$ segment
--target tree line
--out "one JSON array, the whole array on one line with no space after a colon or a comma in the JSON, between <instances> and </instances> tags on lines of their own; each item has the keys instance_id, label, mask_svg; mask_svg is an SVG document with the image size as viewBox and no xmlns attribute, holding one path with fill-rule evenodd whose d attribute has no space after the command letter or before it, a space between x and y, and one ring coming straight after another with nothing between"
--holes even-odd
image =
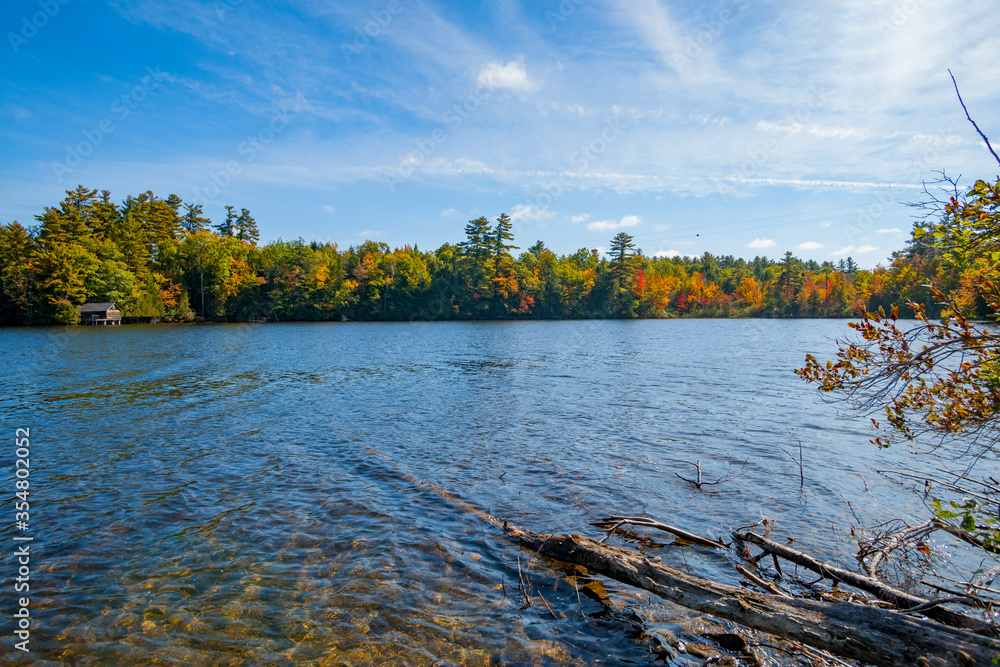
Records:
<instances>
[{"instance_id":1,"label":"tree line","mask_svg":"<svg viewBox=\"0 0 1000 667\"><path fill-rule=\"evenodd\" d=\"M115 302L127 321L243 321L256 316L284 321L375 320L523 319L703 317L847 317L909 301L928 301L920 286L932 280L975 304L974 277L951 269L920 236L912 237L906 250L895 254L889 266L863 271L849 258L838 263L803 261L789 252L777 261L762 257L746 260L729 256L649 257L636 247L633 237L621 232L612 239L607 257L587 247L570 254L557 254L538 241L517 255L512 220L504 213L492 221L482 216L464 226L465 239L426 252L408 244L394 249L372 239L343 250L333 243L278 240L261 246L256 222L248 209L226 206L226 219L213 225L199 207L171 194L163 200L149 191L116 204L109 193L78 186L57 205L36 216L37 224L27 227L16 221L0 226L0 324L63 324L77 321L76 308L86 302Z\"/></svg>"}]
</instances>

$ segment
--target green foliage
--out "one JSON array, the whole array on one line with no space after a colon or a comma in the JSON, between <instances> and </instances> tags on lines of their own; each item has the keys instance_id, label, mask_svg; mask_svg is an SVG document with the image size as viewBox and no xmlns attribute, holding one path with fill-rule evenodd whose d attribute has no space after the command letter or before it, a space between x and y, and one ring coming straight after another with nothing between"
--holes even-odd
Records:
<instances>
[{"instance_id":1,"label":"green foliage","mask_svg":"<svg viewBox=\"0 0 1000 667\"><path fill-rule=\"evenodd\" d=\"M198 205L183 202L176 194L162 199L148 191L116 205L106 192L79 187L37 217L40 226L29 229L15 222L0 227L0 321L7 323L71 322L70 310L89 300L117 302L126 319L187 321L193 317L231 321L264 315L281 320L571 318L706 316L843 316L862 311L866 300L898 298L910 291L877 272L838 272L834 266L806 265L789 254L779 263L760 257L750 260L716 256L645 258L626 232L614 236L608 258L587 247L568 255L557 255L539 241L515 259L516 244L511 217L501 214L492 225L485 216L468 222L464 240L426 253L408 245L397 249L371 240L343 251L333 244L279 240L258 247L260 231L249 209L226 206L226 218L214 226ZM909 271L904 279L914 283L921 278Z\"/></svg>"}]
</instances>

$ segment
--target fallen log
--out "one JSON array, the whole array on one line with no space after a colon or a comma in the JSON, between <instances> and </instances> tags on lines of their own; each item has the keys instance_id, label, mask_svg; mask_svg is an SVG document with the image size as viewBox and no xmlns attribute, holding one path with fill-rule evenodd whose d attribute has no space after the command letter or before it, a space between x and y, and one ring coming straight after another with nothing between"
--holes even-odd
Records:
<instances>
[{"instance_id":1,"label":"fallen log","mask_svg":"<svg viewBox=\"0 0 1000 667\"><path fill-rule=\"evenodd\" d=\"M974 633L878 608L840 602L832 603L796 598L784 598L707 581L657 563L652 563L628 551L604 545L580 535L543 535L509 525L505 522L503 527L506 533L537 554L582 566L593 572L649 591L676 604L830 652L843 657L877 665L921 665L925 667L953 665L990 665L993 658L1000 654L1000 643Z\"/></svg>"},{"instance_id":2,"label":"fallen log","mask_svg":"<svg viewBox=\"0 0 1000 667\"><path fill-rule=\"evenodd\" d=\"M673 534L688 542L718 549L727 549L728 545L723 542L718 542L660 522L646 517L632 517L612 515L590 525L606 530L614 530L625 524L652 528Z\"/></svg>"},{"instance_id":3,"label":"fallen log","mask_svg":"<svg viewBox=\"0 0 1000 667\"><path fill-rule=\"evenodd\" d=\"M734 532L738 540L756 545L768 553L778 556L821 575L870 593L887 602L903 610L920 607L920 613L947 625L984 635L994 637L998 636L997 628L990 624L940 606L929 606L932 601L918 597L892 587L876 579L869 577L822 562L808 555L751 532Z\"/></svg>"}]
</instances>

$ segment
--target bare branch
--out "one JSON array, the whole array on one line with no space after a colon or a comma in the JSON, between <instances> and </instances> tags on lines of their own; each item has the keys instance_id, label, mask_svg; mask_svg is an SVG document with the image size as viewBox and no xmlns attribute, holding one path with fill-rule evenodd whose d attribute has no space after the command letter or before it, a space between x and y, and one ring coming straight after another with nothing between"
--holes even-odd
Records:
<instances>
[{"instance_id":1,"label":"bare branch","mask_svg":"<svg viewBox=\"0 0 1000 667\"><path fill-rule=\"evenodd\" d=\"M950 69L948 71L953 83L961 105L966 114L967 118L985 142L988 149L999 165L1000 163L1000 158L994 150L988 139L971 117L961 96L959 90L956 80Z\"/></svg>"}]
</instances>

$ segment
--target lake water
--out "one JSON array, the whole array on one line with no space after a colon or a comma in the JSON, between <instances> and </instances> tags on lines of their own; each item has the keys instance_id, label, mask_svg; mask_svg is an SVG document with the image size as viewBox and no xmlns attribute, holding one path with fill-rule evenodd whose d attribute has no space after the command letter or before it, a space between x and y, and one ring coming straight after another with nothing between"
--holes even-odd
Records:
<instances>
[{"instance_id":1,"label":"lake water","mask_svg":"<svg viewBox=\"0 0 1000 667\"><path fill-rule=\"evenodd\" d=\"M835 337L849 335L845 321L671 320L497 323L231 325L0 329L5 378L0 406L9 443L17 427L31 428L31 519L28 533L13 530L13 446L4 449L3 538L10 551L14 535L31 535L31 656L36 664L457 664L654 662L659 642L702 642L703 618L614 583L576 577L563 565L532 558L477 515L481 511L534 530L602 534L588 524L608 514L643 514L714 538L765 517L775 520L775 534L822 558L852 566L854 510L862 522L924 514L921 504L875 470L909 465L905 446L878 453L861 418L844 417L792 373L807 353L832 358ZM724 584L737 581L731 557L675 545L662 533L634 547ZM699 459L707 481L743 471L742 477L698 491L675 475L693 477ZM780 447L795 455L803 442L805 484L800 490L798 466ZM519 566L532 594L530 607L518 591ZM690 664L675 650L668 664ZM14 613L12 592L2 602Z\"/></svg>"}]
</instances>

